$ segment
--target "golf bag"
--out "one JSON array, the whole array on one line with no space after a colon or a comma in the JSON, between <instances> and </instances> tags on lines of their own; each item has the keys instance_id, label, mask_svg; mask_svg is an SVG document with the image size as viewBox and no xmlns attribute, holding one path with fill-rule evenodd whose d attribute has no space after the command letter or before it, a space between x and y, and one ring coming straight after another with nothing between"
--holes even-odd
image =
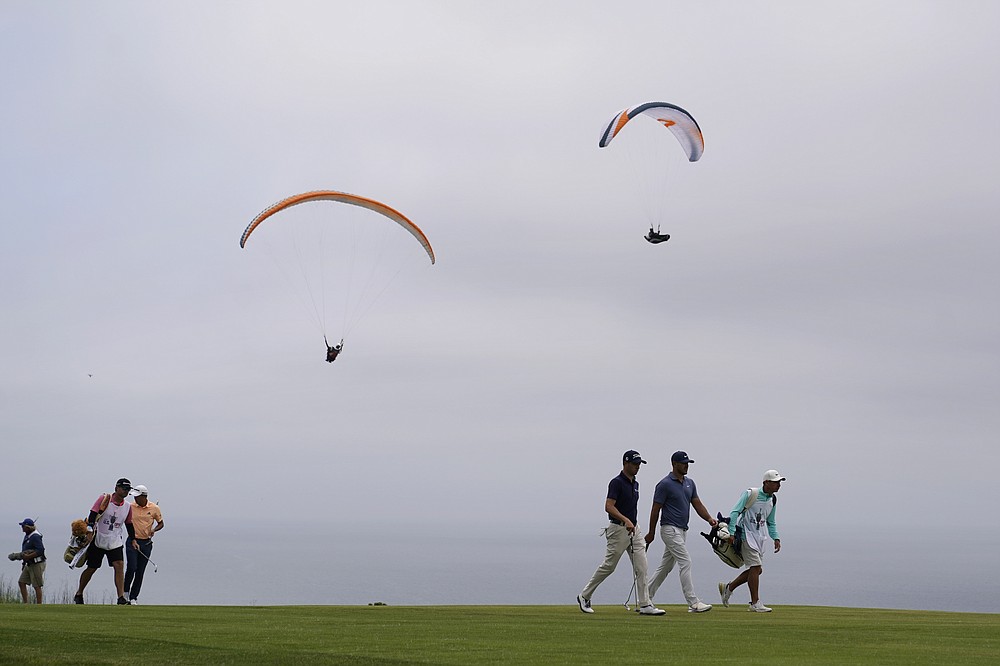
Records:
<instances>
[{"instance_id":1,"label":"golf bag","mask_svg":"<svg viewBox=\"0 0 1000 666\"><path fill-rule=\"evenodd\" d=\"M96 534L95 532L88 532L88 525L86 520L78 519L71 522L71 537L68 545L64 553L64 559L71 569L83 567L86 563L86 551ZM107 508L111 498L111 494L104 494L99 506L100 510L95 520L99 520Z\"/></svg>"},{"instance_id":2,"label":"golf bag","mask_svg":"<svg viewBox=\"0 0 1000 666\"><path fill-rule=\"evenodd\" d=\"M736 527L734 543L729 543L730 530L730 517L724 518L720 512L717 516L719 522L708 534L701 533L710 543L714 551L724 563L734 568L741 568L744 564L741 552L742 540L742 528ZM757 501L758 491L754 488L749 488L747 492L747 499L740 515ZM776 505L777 496L771 496L772 507Z\"/></svg>"},{"instance_id":3,"label":"golf bag","mask_svg":"<svg viewBox=\"0 0 1000 666\"><path fill-rule=\"evenodd\" d=\"M82 560L82 556L77 558L77 554L89 544L86 521L82 519L72 521L71 526L72 534L68 545L64 553L64 561L73 568Z\"/></svg>"},{"instance_id":4,"label":"golf bag","mask_svg":"<svg viewBox=\"0 0 1000 666\"><path fill-rule=\"evenodd\" d=\"M720 512L717 516L719 521L717 525L711 528L710 533L701 533L709 542L713 550L720 559L729 566L738 569L745 565L740 550L741 542L738 540L733 543L729 543L729 517L724 518Z\"/></svg>"}]
</instances>

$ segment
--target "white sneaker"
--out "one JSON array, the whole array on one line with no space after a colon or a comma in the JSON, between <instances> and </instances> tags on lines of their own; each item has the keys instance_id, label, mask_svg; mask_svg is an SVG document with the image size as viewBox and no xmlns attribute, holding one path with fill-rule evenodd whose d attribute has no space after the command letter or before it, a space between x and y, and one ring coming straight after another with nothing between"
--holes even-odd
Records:
<instances>
[{"instance_id":1,"label":"white sneaker","mask_svg":"<svg viewBox=\"0 0 1000 666\"><path fill-rule=\"evenodd\" d=\"M580 610L585 613L594 613L594 611L591 607L591 603L589 599L585 599L582 595L578 595L577 600Z\"/></svg>"},{"instance_id":2,"label":"white sneaker","mask_svg":"<svg viewBox=\"0 0 1000 666\"><path fill-rule=\"evenodd\" d=\"M763 613L770 612L773 610L771 608L764 606L762 602L758 600L758 603L750 603L748 607L748 611L752 612L756 612Z\"/></svg>"},{"instance_id":3,"label":"white sneaker","mask_svg":"<svg viewBox=\"0 0 1000 666\"><path fill-rule=\"evenodd\" d=\"M728 582L720 582L718 586L724 608L729 606L729 600L732 593L728 586Z\"/></svg>"},{"instance_id":4,"label":"white sneaker","mask_svg":"<svg viewBox=\"0 0 1000 666\"><path fill-rule=\"evenodd\" d=\"M132 599L129 601L130 605L138 605L138 603L137 599Z\"/></svg>"},{"instance_id":5,"label":"white sneaker","mask_svg":"<svg viewBox=\"0 0 1000 666\"><path fill-rule=\"evenodd\" d=\"M645 615L663 615L667 612L658 608L651 604L650 605L644 606L639 609L639 613Z\"/></svg>"},{"instance_id":6,"label":"white sneaker","mask_svg":"<svg viewBox=\"0 0 1000 666\"><path fill-rule=\"evenodd\" d=\"M706 604L702 602L698 601L690 605L687 612L696 613L700 613L709 611L712 609L712 605Z\"/></svg>"}]
</instances>

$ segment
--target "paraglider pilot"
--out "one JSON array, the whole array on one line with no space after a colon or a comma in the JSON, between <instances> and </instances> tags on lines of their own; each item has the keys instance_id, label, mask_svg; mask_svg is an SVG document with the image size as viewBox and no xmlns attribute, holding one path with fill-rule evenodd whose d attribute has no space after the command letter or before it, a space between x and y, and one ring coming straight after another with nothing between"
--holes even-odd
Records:
<instances>
[{"instance_id":1,"label":"paraglider pilot","mask_svg":"<svg viewBox=\"0 0 1000 666\"><path fill-rule=\"evenodd\" d=\"M669 240L670 236L669 234L663 234L659 233L659 226L655 232L651 224L648 234L643 238L653 244L657 244Z\"/></svg>"},{"instance_id":2,"label":"paraglider pilot","mask_svg":"<svg viewBox=\"0 0 1000 666\"><path fill-rule=\"evenodd\" d=\"M334 362L339 354L342 350L343 342L343 338L338 344L334 346L330 346L325 337L324 340L327 346L327 352L326 361L330 363Z\"/></svg>"}]
</instances>

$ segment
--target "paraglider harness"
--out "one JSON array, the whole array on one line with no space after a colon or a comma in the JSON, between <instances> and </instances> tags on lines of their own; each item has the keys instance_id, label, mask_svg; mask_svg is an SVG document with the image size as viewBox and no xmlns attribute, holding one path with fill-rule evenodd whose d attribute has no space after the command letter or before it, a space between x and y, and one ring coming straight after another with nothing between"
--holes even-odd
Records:
<instances>
[{"instance_id":1,"label":"paraglider harness","mask_svg":"<svg viewBox=\"0 0 1000 666\"><path fill-rule=\"evenodd\" d=\"M713 550L720 559L729 566L737 569L742 567L744 563L741 553L743 541L743 530L738 524L735 529L735 538L733 543L729 543L730 531L730 517L723 517L721 513L717 513L718 524L707 533L701 533L709 542ZM757 501L758 493L756 488L749 488L748 496L740 515ZM776 506L776 495L771 495L772 506Z\"/></svg>"},{"instance_id":2,"label":"paraglider harness","mask_svg":"<svg viewBox=\"0 0 1000 666\"><path fill-rule=\"evenodd\" d=\"M325 336L324 337L324 341L327 347L327 354L326 361L330 363L334 362L339 354L342 350L343 344L343 339L341 339L340 343L334 346L330 346Z\"/></svg>"},{"instance_id":3,"label":"paraglider harness","mask_svg":"<svg viewBox=\"0 0 1000 666\"><path fill-rule=\"evenodd\" d=\"M658 226L655 233L651 224L648 234L643 238L653 244L661 243L669 240L670 236L669 234L661 234Z\"/></svg>"}]
</instances>

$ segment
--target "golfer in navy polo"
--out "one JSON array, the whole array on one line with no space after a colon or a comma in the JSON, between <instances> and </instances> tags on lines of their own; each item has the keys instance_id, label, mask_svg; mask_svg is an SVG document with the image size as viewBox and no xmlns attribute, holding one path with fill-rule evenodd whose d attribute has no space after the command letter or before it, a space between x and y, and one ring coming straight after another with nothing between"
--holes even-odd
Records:
<instances>
[{"instance_id":1,"label":"golfer in navy polo","mask_svg":"<svg viewBox=\"0 0 1000 666\"><path fill-rule=\"evenodd\" d=\"M628 551L632 563L640 614L649 615L662 615L666 612L657 608L650 602L647 586L647 564L643 537L636 524L639 492L639 485L635 478L641 464L646 463L636 450L628 450L623 456L623 471L609 482L605 508L610 522L604 531L607 541L605 561L599 566L590 581L577 598L580 610L585 613L593 613L591 598L597 588L615 569L622 555Z\"/></svg>"}]
</instances>

